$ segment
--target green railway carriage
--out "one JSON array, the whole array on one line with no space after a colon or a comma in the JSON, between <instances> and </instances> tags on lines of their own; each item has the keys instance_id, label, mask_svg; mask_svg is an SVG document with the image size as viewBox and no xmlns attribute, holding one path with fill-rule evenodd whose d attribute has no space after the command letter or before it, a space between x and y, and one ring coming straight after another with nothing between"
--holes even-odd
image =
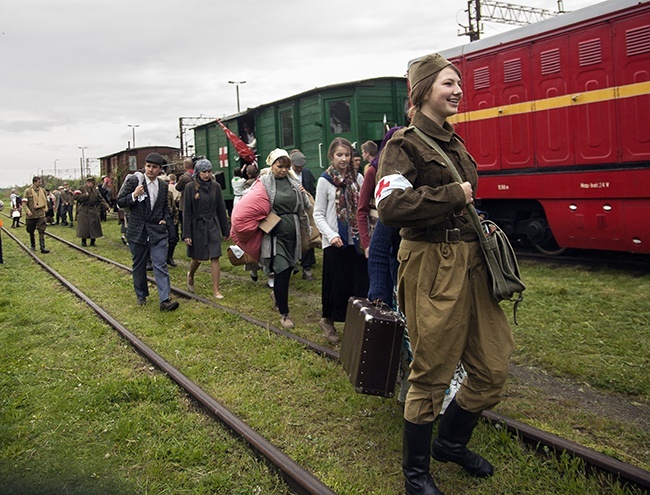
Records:
<instances>
[{"instance_id":1,"label":"green railway carriage","mask_svg":"<svg viewBox=\"0 0 650 495\"><path fill-rule=\"evenodd\" d=\"M234 134L239 135L245 124L254 131L260 168L264 168L266 156L275 148L282 148L288 151L298 147L306 156L308 166L317 178L328 165L327 150L330 142L336 137L343 137L352 142L359 151L362 143L370 139L380 144L387 129L396 125L404 125L407 100L406 78L398 77L382 77L317 88L220 119ZM195 148L197 155L204 155L211 160L215 168L224 172L227 186L224 197L231 202L233 197L230 182L234 168L240 166L239 156L216 121L194 128Z\"/></svg>"}]
</instances>

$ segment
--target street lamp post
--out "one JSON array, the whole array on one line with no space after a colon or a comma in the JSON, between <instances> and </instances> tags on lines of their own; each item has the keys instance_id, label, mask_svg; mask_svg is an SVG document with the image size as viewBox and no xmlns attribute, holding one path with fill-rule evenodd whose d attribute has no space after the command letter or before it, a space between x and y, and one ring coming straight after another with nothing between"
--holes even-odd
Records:
<instances>
[{"instance_id":1,"label":"street lamp post","mask_svg":"<svg viewBox=\"0 0 650 495\"><path fill-rule=\"evenodd\" d=\"M57 175L56 167L58 160L59 162L59 159L55 159L54 162L54 176L56 179Z\"/></svg>"},{"instance_id":2,"label":"street lamp post","mask_svg":"<svg viewBox=\"0 0 650 495\"><path fill-rule=\"evenodd\" d=\"M132 139L133 137L132 143L132 147L134 148L136 147L135 140L135 128L140 126L138 125L129 125L127 126L132 128Z\"/></svg>"},{"instance_id":3,"label":"street lamp post","mask_svg":"<svg viewBox=\"0 0 650 495\"><path fill-rule=\"evenodd\" d=\"M239 89L239 85L244 83L245 85L246 81L228 81L229 84L235 84L236 88L237 106L237 111L239 114L240 110L240 104Z\"/></svg>"},{"instance_id":4,"label":"street lamp post","mask_svg":"<svg viewBox=\"0 0 650 495\"><path fill-rule=\"evenodd\" d=\"M81 159L81 171L80 184L83 184L84 169L85 155L84 151L87 147L83 146L85 147L78 147L81 151L82 156Z\"/></svg>"}]
</instances>

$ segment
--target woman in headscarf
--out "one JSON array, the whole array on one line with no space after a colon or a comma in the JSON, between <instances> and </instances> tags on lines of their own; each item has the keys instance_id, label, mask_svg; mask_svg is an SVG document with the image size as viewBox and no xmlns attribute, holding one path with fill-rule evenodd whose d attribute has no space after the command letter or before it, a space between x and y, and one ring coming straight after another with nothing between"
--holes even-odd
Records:
<instances>
[{"instance_id":1,"label":"woman in headscarf","mask_svg":"<svg viewBox=\"0 0 650 495\"><path fill-rule=\"evenodd\" d=\"M214 297L218 299L223 298L220 288L220 271L221 243L222 237L228 239L230 227L221 188L213 179L211 162L206 159L201 159L194 165L193 181L186 185L183 195L184 206L183 211L182 237L187 246L187 254L191 259L189 272L186 277L187 288L191 292L195 292L194 276L202 261L211 260L211 273Z\"/></svg>"},{"instance_id":2,"label":"woman in headscarf","mask_svg":"<svg viewBox=\"0 0 650 495\"><path fill-rule=\"evenodd\" d=\"M330 165L317 181L315 204L313 218L322 236L323 258L322 293L322 317L319 324L326 338L335 344L340 341L333 323L345 321L348 299L352 296L366 297L368 290L367 262L364 254L360 254L361 249L356 217L359 197L359 192L364 178L354 170L352 164L353 149L349 141L343 138L336 138L331 143L328 153Z\"/></svg>"},{"instance_id":3,"label":"woman in headscarf","mask_svg":"<svg viewBox=\"0 0 650 495\"><path fill-rule=\"evenodd\" d=\"M264 236L261 248L261 263L267 272L275 274L272 296L273 301L281 316L281 323L283 327L288 329L293 328L294 324L289 316L288 295L291 275L302 255L302 232L309 232L309 221L306 210L311 208L311 204L301 184L291 169L291 160L287 152L282 149L275 149L269 155L266 162L271 168L262 171L259 181L255 183L253 187L264 186L271 206L271 211L280 216L280 220L270 233Z\"/></svg>"}]
</instances>

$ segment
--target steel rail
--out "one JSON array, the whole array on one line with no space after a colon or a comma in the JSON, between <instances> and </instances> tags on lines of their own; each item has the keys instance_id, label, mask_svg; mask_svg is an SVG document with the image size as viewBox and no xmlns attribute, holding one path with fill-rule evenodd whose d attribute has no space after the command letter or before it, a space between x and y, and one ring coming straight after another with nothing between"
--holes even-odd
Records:
<instances>
[{"instance_id":1,"label":"steel rail","mask_svg":"<svg viewBox=\"0 0 650 495\"><path fill-rule=\"evenodd\" d=\"M327 347L321 345L292 333L286 331L276 326L217 303L213 301L172 285L170 291L187 299L193 299L209 305L226 313L237 316L252 324L273 332L281 336L297 342L313 351L334 361L338 361L339 357L338 353ZM99 260L118 267L132 274L132 268L83 248L67 240L53 234L45 232L47 235L87 255L94 257ZM150 282L155 283L154 277L148 276Z\"/></svg>"},{"instance_id":2,"label":"steel rail","mask_svg":"<svg viewBox=\"0 0 650 495\"><path fill-rule=\"evenodd\" d=\"M623 482L629 482L645 490L650 490L650 472L623 462L594 450L523 423L491 411L483 411L483 418L493 425L504 424L509 431L526 442L536 447L543 446L549 447L558 454L565 452L574 457L580 458L589 466L613 475Z\"/></svg>"},{"instance_id":3,"label":"steel rail","mask_svg":"<svg viewBox=\"0 0 650 495\"><path fill-rule=\"evenodd\" d=\"M202 389L195 383L173 366L114 318L85 294L42 260L14 235L10 233L3 227L2 229L45 270L80 299L93 309L98 316L114 329L148 360L166 374L213 415L249 444L254 450L265 458L273 467L277 469L288 486L296 493L300 495L336 495L336 493L294 461Z\"/></svg>"},{"instance_id":4,"label":"steel rail","mask_svg":"<svg viewBox=\"0 0 650 495\"><path fill-rule=\"evenodd\" d=\"M482 415L483 419L494 426L502 424L513 434L525 442L534 446L543 445L554 451L558 455L565 452L572 456L580 458L588 465L601 472L612 475L616 479L623 483L629 483L650 492L650 472L632 465L625 463L607 455L537 428L490 411L484 411ZM172 291L187 298L192 298L234 315L236 315L253 324L272 331L277 334L299 342L309 349L334 361L340 360L338 352L283 330L275 326L226 307L217 304L210 300L177 288L172 287ZM53 234L48 234L56 239L78 250L108 263L113 264L131 272L131 269L112 260L97 255Z\"/></svg>"}]
</instances>

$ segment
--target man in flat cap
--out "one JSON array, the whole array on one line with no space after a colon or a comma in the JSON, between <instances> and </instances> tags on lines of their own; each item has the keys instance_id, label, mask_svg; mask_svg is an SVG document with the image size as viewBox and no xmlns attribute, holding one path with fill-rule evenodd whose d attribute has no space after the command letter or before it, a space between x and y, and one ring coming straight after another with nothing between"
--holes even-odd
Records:
<instances>
[{"instance_id":1,"label":"man in flat cap","mask_svg":"<svg viewBox=\"0 0 650 495\"><path fill-rule=\"evenodd\" d=\"M139 305L145 305L148 293L146 262L151 259L162 311L172 311L178 308L178 301L170 301L170 279L167 266L168 232L166 221L169 217L168 184L158 178L166 161L159 153L150 153L146 159L142 183L136 174L127 179L118 196L117 203L121 208L129 208L129 219L126 236L132 254L133 268L132 272L135 291Z\"/></svg>"}]
</instances>

